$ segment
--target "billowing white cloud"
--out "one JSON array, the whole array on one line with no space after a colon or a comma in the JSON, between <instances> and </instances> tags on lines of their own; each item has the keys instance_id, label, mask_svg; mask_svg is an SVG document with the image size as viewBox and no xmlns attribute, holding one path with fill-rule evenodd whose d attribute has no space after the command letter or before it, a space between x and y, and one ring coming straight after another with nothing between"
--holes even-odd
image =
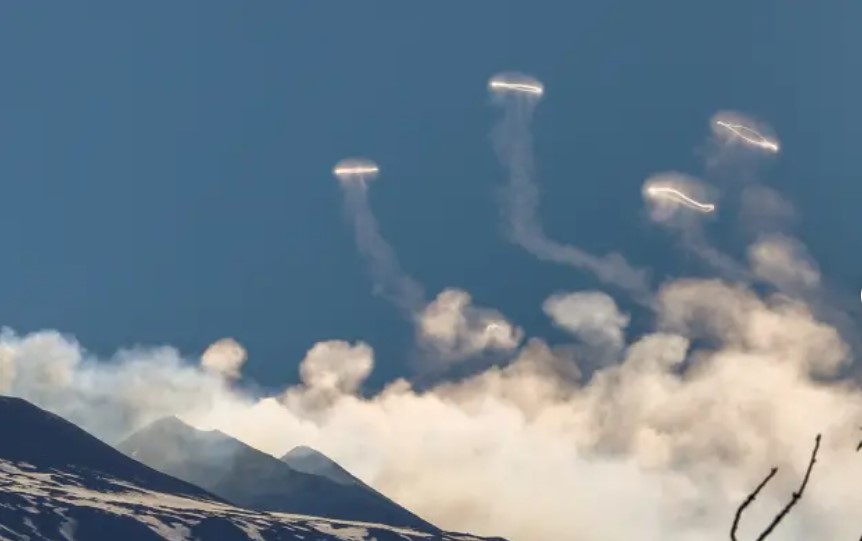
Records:
<instances>
[{"instance_id":1,"label":"billowing white cloud","mask_svg":"<svg viewBox=\"0 0 862 541\"><path fill-rule=\"evenodd\" d=\"M174 348L135 348L120 351L109 360L94 359L72 339L54 331L42 331L20 336L5 328L0 335L0 351L4 352L6 371L14 375L6 390L9 394L20 396L67 418L106 439L112 441L145 424L171 414L194 414L212 411L214 407L231 408L242 399L229 390L223 378L182 359Z\"/></svg>"},{"instance_id":2,"label":"billowing white cloud","mask_svg":"<svg viewBox=\"0 0 862 541\"><path fill-rule=\"evenodd\" d=\"M622 349L625 343L624 331L629 322L629 317L621 312L612 298L603 292L589 291L588 292L560 293L551 296L543 303L543 310L551 318L555 325L568 331L592 348L594 355L600 355L606 359L614 358Z\"/></svg>"},{"instance_id":3,"label":"billowing white cloud","mask_svg":"<svg viewBox=\"0 0 862 541\"><path fill-rule=\"evenodd\" d=\"M14 352L9 347L3 346L0 349L0 393L7 392L11 387L15 378L15 365Z\"/></svg>"},{"instance_id":4,"label":"billowing white cloud","mask_svg":"<svg viewBox=\"0 0 862 541\"><path fill-rule=\"evenodd\" d=\"M444 361L461 360L490 350L501 351L510 351L516 349L523 337L523 332L512 324L501 314L494 310L474 306L470 295L465 291L457 289L446 289L439 294L436 299L427 305L417 316L417 330L421 343L432 348L434 353Z\"/></svg>"},{"instance_id":5,"label":"billowing white cloud","mask_svg":"<svg viewBox=\"0 0 862 541\"><path fill-rule=\"evenodd\" d=\"M230 379L235 379L240 377L240 369L247 359L247 353L244 347L235 340L231 338L223 338L210 345L203 353L201 359L201 365L206 369Z\"/></svg>"},{"instance_id":6,"label":"billowing white cloud","mask_svg":"<svg viewBox=\"0 0 862 541\"><path fill-rule=\"evenodd\" d=\"M315 344L308 352L300 364L300 375L303 383L311 389L331 391L347 394L355 393L370 373L374 364L373 351L370 346L361 342L354 344L339 340L332 340Z\"/></svg>"},{"instance_id":7,"label":"billowing white cloud","mask_svg":"<svg viewBox=\"0 0 862 541\"><path fill-rule=\"evenodd\" d=\"M693 541L726 533L736 506L774 464L782 469L745 516L739 538L748 538L763 526L797 486L817 432L825 434L821 455L803 503L780 527L788 536L828 539L853 538L860 526L857 519L862 493L846 481L862 474L862 465L854 451L862 405L862 392L854 381L834 379L847 360L847 349L832 328L816 320L802 303L779 296L761 296L750 290L715 280L679 280L668 283L657 295L657 328L627 344L622 333L627 321L612 300L596 292L557 296L548 309L562 327L618 345L620 362L599 366L587 380L581 374L582 350L550 345L537 338L529 339L506 366L495 366L458 382L446 382L421 392L399 379L371 397L357 392L374 367L374 353L367 344L328 340L312 347L300 365L301 383L273 396L252 396L229 386L230 381L182 359L174 349L129 349L104 362L91 358L70 338L50 332L19 336L6 331L0 341L15 375L9 390L84 425L102 437L116 439L159 416L176 413L199 427L221 429L274 456L302 443L319 449L392 498L445 528L506 536L514 541L632 539Z\"/></svg>"},{"instance_id":8,"label":"billowing white cloud","mask_svg":"<svg viewBox=\"0 0 862 541\"><path fill-rule=\"evenodd\" d=\"M773 295L765 299L759 298L750 291L739 286L729 286L717 280L680 280L663 288L659 296L660 316L664 326L690 336L720 341L723 346L759 354L768 353L780 357L780 362L797 367L808 373L820 375L832 375L850 360L848 348L835 329L816 320L804 304L780 295Z\"/></svg>"}]
</instances>

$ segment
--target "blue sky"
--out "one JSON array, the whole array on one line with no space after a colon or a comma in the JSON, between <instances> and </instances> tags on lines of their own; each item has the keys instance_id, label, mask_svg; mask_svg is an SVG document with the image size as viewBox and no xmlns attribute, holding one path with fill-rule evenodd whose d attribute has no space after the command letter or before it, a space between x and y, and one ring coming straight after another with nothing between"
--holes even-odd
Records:
<instances>
[{"instance_id":1,"label":"blue sky","mask_svg":"<svg viewBox=\"0 0 862 541\"><path fill-rule=\"evenodd\" d=\"M862 4L850 2L721 2L615 0L602 2L287 2L9 3L0 8L0 172L4 263L0 267L0 323L21 332L53 328L76 335L86 347L102 355L132 344L171 344L192 355L221 336L234 336L250 350L246 374L269 386L296 380L296 363L315 341L333 338L366 339L378 352L377 382L407 373L411 328L388 303L374 295L343 214L339 189L329 170L342 156L365 155L377 161L384 173L371 191L372 206L405 267L434 294L446 285L466 288L481 305L496 307L530 332L553 336L539 305L552 291L597 287L589 277L535 260L502 238L495 192L505 181L488 137L499 112L488 104L487 78L502 69L528 72L543 81L547 91L534 120L536 158L543 191L542 217L549 235L596 252L621 251L635 264L653 267L658 276L699 271L662 232L645 225L639 186L652 173L672 168L699 176L705 169L696 151L708 135L708 118L719 109L737 109L772 124L784 145L780 158L762 171L761 181L787 194L803 216L795 231L809 246L835 290L855 300L862 285L862 243L857 210L862 191L857 154L862 135L862 71L860 67ZM741 254L733 229L710 231L724 248Z\"/></svg>"}]
</instances>

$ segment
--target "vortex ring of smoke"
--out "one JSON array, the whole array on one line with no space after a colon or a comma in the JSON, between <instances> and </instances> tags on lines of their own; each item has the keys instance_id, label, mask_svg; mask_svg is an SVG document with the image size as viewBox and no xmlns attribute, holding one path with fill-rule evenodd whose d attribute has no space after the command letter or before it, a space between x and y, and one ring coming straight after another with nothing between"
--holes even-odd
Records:
<instances>
[{"instance_id":1,"label":"vortex ring of smoke","mask_svg":"<svg viewBox=\"0 0 862 541\"><path fill-rule=\"evenodd\" d=\"M716 125L723 127L747 143L762 149L775 153L779 152L779 145L761 134L755 130L742 124L734 124L721 120L717 120Z\"/></svg>"},{"instance_id":2,"label":"vortex ring of smoke","mask_svg":"<svg viewBox=\"0 0 862 541\"><path fill-rule=\"evenodd\" d=\"M357 182L364 184L369 180L376 178L379 174L379 167L373 161L363 158L348 158L340 161L335 165L332 172L342 183Z\"/></svg>"},{"instance_id":3,"label":"vortex ring of smoke","mask_svg":"<svg viewBox=\"0 0 862 541\"><path fill-rule=\"evenodd\" d=\"M362 178L366 175L375 175L379 173L379 168L375 165L352 165L347 164L343 165L337 165L334 169L334 174L341 178L348 178L355 175Z\"/></svg>"},{"instance_id":4,"label":"vortex ring of smoke","mask_svg":"<svg viewBox=\"0 0 862 541\"><path fill-rule=\"evenodd\" d=\"M498 79L492 79L489 84L489 86L492 90L503 91L512 91L523 92L540 96L543 94L543 88L540 84L524 83L513 83Z\"/></svg>"},{"instance_id":5,"label":"vortex ring of smoke","mask_svg":"<svg viewBox=\"0 0 862 541\"><path fill-rule=\"evenodd\" d=\"M663 198L673 200L695 210L706 213L712 213L715 209L715 205L710 203L702 203L695 200L686 195L682 192L673 188L667 187L662 187L652 186L647 189L647 194L654 198Z\"/></svg>"}]
</instances>

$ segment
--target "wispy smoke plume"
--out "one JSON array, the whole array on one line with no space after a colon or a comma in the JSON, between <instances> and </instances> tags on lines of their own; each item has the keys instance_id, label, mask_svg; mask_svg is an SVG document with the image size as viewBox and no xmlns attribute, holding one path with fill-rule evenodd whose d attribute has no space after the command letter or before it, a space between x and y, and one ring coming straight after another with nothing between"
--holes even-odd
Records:
<instances>
[{"instance_id":1,"label":"wispy smoke plume","mask_svg":"<svg viewBox=\"0 0 862 541\"><path fill-rule=\"evenodd\" d=\"M424 304L424 291L420 284L403 271L393 249L380 233L379 226L370 206L368 198L368 184L377 177L379 171L376 165L368 160L356 158L340 161L334 169L334 173L339 179L344 195L345 208L354 228L357 246L368 264L378 292L408 314L412 314L421 309Z\"/></svg>"},{"instance_id":2,"label":"wispy smoke plume","mask_svg":"<svg viewBox=\"0 0 862 541\"><path fill-rule=\"evenodd\" d=\"M493 142L500 161L508 169L509 181L504 191L504 218L509 238L535 256L541 259L567 265L592 273L603 282L623 289L642 299L648 296L649 286L646 272L630 266L622 255L614 253L601 257L593 255L579 248L551 240L545 234L538 217L539 191L535 178L532 144L531 123L534 108L544 91L542 84L528 76L512 73L494 76L488 84L494 100L503 110L503 117L492 133Z\"/></svg>"},{"instance_id":3,"label":"wispy smoke plume","mask_svg":"<svg viewBox=\"0 0 862 541\"><path fill-rule=\"evenodd\" d=\"M427 304L422 285L402 270L394 250L382 235L368 200L368 183L379 175L379 167L369 160L354 158L339 162L334 169L344 191L346 208L355 230L358 248L369 264L376 289L401 309L415 322L419 343L442 365L481 354L487 350L512 351L522 339L522 333L496 311L473 306L471 296L465 291L450 288L441 292L433 302Z\"/></svg>"},{"instance_id":4,"label":"wispy smoke plume","mask_svg":"<svg viewBox=\"0 0 862 541\"><path fill-rule=\"evenodd\" d=\"M820 282L820 273L816 263L812 259L805 246L797 240L783 235L772 235L762 237L749 247L748 256L753 271L756 276L775 285L784 291L795 291L806 290L817 287Z\"/></svg>"},{"instance_id":5,"label":"wispy smoke plume","mask_svg":"<svg viewBox=\"0 0 862 541\"><path fill-rule=\"evenodd\" d=\"M755 234L769 234L785 231L794 223L796 216L796 212L792 204L787 199L774 189L759 184L755 184L744 188L741 194L741 205L740 216L742 225L746 230Z\"/></svg>"}]
</instances>

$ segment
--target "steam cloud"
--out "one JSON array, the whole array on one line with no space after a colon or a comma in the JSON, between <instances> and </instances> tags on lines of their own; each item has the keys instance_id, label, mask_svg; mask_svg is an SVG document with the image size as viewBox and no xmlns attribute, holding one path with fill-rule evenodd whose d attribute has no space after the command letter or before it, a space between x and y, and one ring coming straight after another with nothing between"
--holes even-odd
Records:
<instances>
[{"instance_id":1,"label":"steam cloud","mask_svg":"<svg viewBox=\"0 0 862 541\"><path fill-rule=\"evenodd\" d=\"M551 295L542 306L544 310L558 327L565 329L580 339L582 343L592 350L588 352L590 358L606 361L615 361L625 345L624 329L629 324L629 317L621 313L611 297L601 292L580 292L575 293Z\"/></svg>"},{"instance_id":2,"label":"steam cloud","mask_svg":"<svg viewBox=\"0 0 862 541\"><path fill-rule=\"evenodd\" d=\"M442 358L477 355L491 347L511 352L510 362L419 392L405 379L396 380L374 395L362 394L363 384L374 368L374 352L366 343L331 340L313 345L299 365L301 383L264 397L234 386L246 356L237 342L216 342L197 363L169 347L122 350L111 359L96 359L71 338L50 330L21 336L8 329L0 333L0 390L32 400L112 442L156 419L174 413L198 427L219 429L277 457L298 444L317 448L387 495L444 528L506 537L513 541L700 540L725 535L737 505L774 464L781 470L746 514L738 532L741 540L759 531L798 486L815 433L825 434L816 472L802 503L780 526L778 534L790 539L854 539L862 528L862 490L850 480L862 477L862 462L854 451L862 408L862 391L856 381L842 377L854 357L836 327L818 317L818 307L793 291L821 284L816 264L800 243L775 231L761 232L749 249L749 266L733 262L744 274L779 285L782 291L757 292L743 280L679 278L665 282L655 295L653 322L635 333L611 296L599 291L557 292L541 305L554 324L573 335L575 343L552 344L524 333L491 309L473 307L469 293L451 288L426 304L421 287L402 272L391 248L382 237L367 200L367 184L378 168L352 161L337 168L359 244L382 291L416 321L418 339L433 344ZM538 256L595 272L606 281L638 293L646 286L641 274L618 259L600 259L546 239L538 225L529 140L529 118L538 95L534 81L509 79L500 97L506 113L497 140L511 174L506 210L512 237ZM676 211L663 218L678 225L691 217Z\"/></svg>"},{"instance_id":3,"label":"steam cloud","mask_svg":"<svg viewBox=\"0 0 862 541\"><path fill-rule=\"evenodd\" d=\"M857 516L862 494L846 482L862 472L855 452L855 427L862 412L862 393L855 383L834 378L850 361L847 348L833 328L816 320L804 304L781 295L761 297L744 287L717 280L682 279L666 284L657 295L655 329L626 342L622 331L628 322L609 296L595 291L552 295L543 306L558 324L583 340L617 352L620 361L602 364L586 382L578 369L592 359L573 358L571 349L530 338L510 364L489 369L466 380L418 392L405 380L397 380L372 397L357 392L373 368L373 352L367 344L332 341L314 345L300 365L301 383L273 396L250 396L231 387L229 380L182 359L176 350L160 348L125 351L107 362L93 359L72 339L50 331L20 337L7 330L1 340L5 388L72 419L111 441L163 415L177 414L200 428L218 428L276 456L301 443L320 449L393 498L446 528L507 536L516 541L536 541L555 538L602 539L702 539L724 532L739 501L774 463L782 470L743 522L739 535L748 536L776 511L799 480L814 433L826 435L817 474L803 505L781 527L790 537L852 538L862 526ZM709 345L694 348L694 339Z\"/></svg>"},{"instance_id":4,"label":"steam cloud","mask_svg":"<svg viewBox=\"0 0 862 541\"><path fill-rule=\"evenodd\" d=\"M446 289L440 293L434 301L426 306L417 319L419 327L420 340L434 348L434 352L444 360L454 360L467 358L487 350L508 351L515 350L523 338L523 331L509 322L497 311L473 306L471 296L465 291L454 289Z\"/></svg>"},{"instance_id":5,"label":"steam cloud","mask_svg":"<svg viewBox=\"0 0 862 541\"><path fill-rule=\"evenodd\" d=\"M206 369L227 378L234 379L239 378L241 368L247 359L247 353L243 346L235 340L231 338L225 338L211 344L204 352L201 359L201 365Z\"/></svg>"}]
</instances>

